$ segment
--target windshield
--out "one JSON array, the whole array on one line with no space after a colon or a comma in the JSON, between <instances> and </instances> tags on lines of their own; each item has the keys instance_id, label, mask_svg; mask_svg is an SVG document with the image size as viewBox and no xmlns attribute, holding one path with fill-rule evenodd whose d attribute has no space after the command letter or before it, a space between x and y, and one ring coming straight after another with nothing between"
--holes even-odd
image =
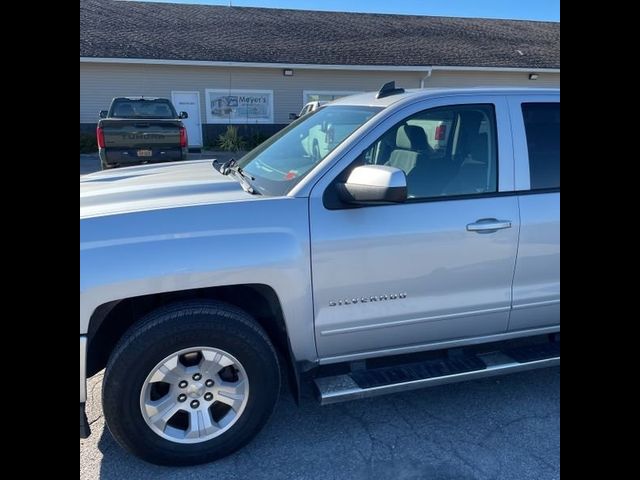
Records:
<instances>
[{"instance_id":1,"label":"windshield","mask_svg":"<svg viewBox=\"0 0 640 480\"><path fill-rule=\"evenodd\" d=\"M135 118L172 119L177 118L177 114L169 101L164 99L155 99L151 100L145 99L116 99L113 103L111 117L118 118L126 118L137 119Z\"/></svg>"},{"instance_id":2,"label":"windshield","mask_svg":"<svg viewBox=\"0 0 640 480\"><path fill-rule=\"evenodd\" d=\"M349 106L331 106L321 108L298 119L240 159L237 165L253 177L252 185L260 194L277 196L284 195L320 162L352 133L382 109L378 107Z\"/></svg>"}]
</instances>

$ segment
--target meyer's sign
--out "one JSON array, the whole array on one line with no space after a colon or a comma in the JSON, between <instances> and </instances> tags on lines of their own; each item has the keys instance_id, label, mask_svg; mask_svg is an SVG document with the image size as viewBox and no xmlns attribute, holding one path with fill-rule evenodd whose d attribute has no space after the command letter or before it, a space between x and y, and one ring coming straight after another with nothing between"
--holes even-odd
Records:
<instances>
[{"instance_id":1,"label":"meyer's sign","mask_svg":"<svg viewBox=\"0 0 640 480\"><path fill-rule=\"evenodd\" d=\"M273 123L273 91L269 90L225 90L207 89L206 94L207 116L207 123Z\"/></svg>"}]
</instances>

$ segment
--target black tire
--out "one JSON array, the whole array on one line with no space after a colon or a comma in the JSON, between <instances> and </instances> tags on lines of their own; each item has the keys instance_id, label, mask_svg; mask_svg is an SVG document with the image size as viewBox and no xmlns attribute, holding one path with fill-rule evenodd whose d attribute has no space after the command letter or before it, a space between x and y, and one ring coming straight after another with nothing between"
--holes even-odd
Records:
<instances>
[{"instance_id":1,"label":"black tire","mask_svg":"<svg viewBox=\"0 0 640 480\"><path fill-rule=\"evenodd\" d=\"M145 317L125 334L112 353L107 366L103 382L103 409L107 425L114 438L120 445L145 461L161 465L193 465L213 461L231 453L248 443L261 429L271 416L279 395L281 380L277 354L270 340L264 331L247 313L236 307L221 302L207 301L188 301L174 304L158 309ZM143 417L140 406L140 393L147 376L157 364L172 353L195 346L208 346L224 350L235 357L245 369L250 387L246 406L234 425L219 436L201 443L189 444L176 443L161 437L149 427Z\"/></svg>"}]
</instances>

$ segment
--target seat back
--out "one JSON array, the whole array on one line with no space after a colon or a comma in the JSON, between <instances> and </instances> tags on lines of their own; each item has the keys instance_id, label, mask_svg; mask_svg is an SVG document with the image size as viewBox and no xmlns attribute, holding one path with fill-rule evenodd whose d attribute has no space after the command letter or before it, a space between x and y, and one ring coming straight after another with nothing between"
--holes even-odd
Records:
<instances>
[{"instance_id":1,"label":"seat back","mask_svg":"<svg viewBox=\"0 0 640 480\"><path fill-rule=\"evenodd\" d=\"M386 165L392 166L403 170L407 176L414 169L419 158L424 157L429 150L427 136L423 128L418 126L406 125L401 125L396 132L396 142L395 149L391 152L390 157Z\"/></svg>"},{"instance_id":2,"label":"seat back","mask_svg":"<svg viewBox=\"0 0 640 480\"><path fill-rule=\"evenodd\" d=\"M461 124L460 139L454 161L458 165L456 174L446 186L443 192L449 195L479 193L487 191L489 174L489 134L480 132L481 123L484 117L479 111L469 111L461 114Z\"/></svg>"}]
</instances>

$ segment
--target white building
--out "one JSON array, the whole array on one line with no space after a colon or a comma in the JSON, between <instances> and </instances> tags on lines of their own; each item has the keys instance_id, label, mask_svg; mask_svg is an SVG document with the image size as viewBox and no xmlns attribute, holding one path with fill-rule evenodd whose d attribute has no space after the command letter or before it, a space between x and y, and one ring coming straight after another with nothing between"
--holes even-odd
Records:
<instances>
[{"instance_id":1,"label":"white building","mask_svg":"<svg viewBox=\"0 0 640 480\"><path fill-rule=\"evenodd\" d=\"M191 148L210 144L228 124L241 125L246 136L258 130L269 135L289 123L289 115L298 111L309 100L329 100L352 93L374 90L394 79L397 86L407 88L438 86L560 86L560 23L545 22L332 12L99 0L80 0L80 131L93 133L100 110L107 108L114 96L144 95L172 98L177 109L189 111L187 125Z\"/></svg>"}]
</instances>

